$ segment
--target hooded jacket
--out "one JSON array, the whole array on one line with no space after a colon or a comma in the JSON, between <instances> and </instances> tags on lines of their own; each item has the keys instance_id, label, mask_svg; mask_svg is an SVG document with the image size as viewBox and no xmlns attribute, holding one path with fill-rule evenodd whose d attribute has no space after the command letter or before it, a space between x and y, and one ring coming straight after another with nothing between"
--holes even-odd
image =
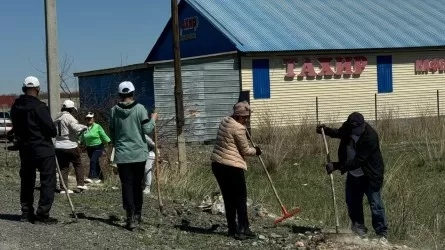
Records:
<instances>
[{"instance_id":1,"label":"hooded jacket","mask_svg":"<svg viewBox=\"0 0 445 250\"><path fill-rule=\"evenodd\" d=\"M57 132L56 128L51 117L50 112L46 104L35 97L27 95L21 95L14 103L11 109L11 118L15 135L19 149L23 153L28 156L38 158L50 157L55 155L55 151L52 139L56 136Z\"/></svg>"},{"instance_id":2,"label":"hooded jacket","mask_svg":"<svg viewBox=\"0 0 445 250\"><path fill-rule=\"evenodd\" d=\"M81 132L87 129L87 126L78 123L78 122L70 113L66 111L62 111L62 112L58 114L54 122L57 129L57 133L55 147L59 149L70 149L77 148L78 144L79 136Z\"/></svg>"},{"instance_id":3,"label":"hooded jacket","mask_svg":"<svg viewBox=\"0 0 445 250\"><path fill-rule=\"evenodd\" d=\"M150 134L153 130L155 126L155 120L148 117L148 113L144 106L134 101L127 103L121 102L111 109L111 118L109 123L110 129L110 137L115 149L115 163L120 164L144 162L148 159L149 153L145 136Z\"/></svg>"},{"instance_id":4,"label":"hooded jacket","mask_svg":"<svg viewBox=\"0 0 445 250\"><path fill-rule=\"evenodd\" d=\"M244 126L231 117L225 117L221 122L219 128L215 145L211 157L211 161L219 163L224 165L243 169L247 171L247 165L245 160L247 156L254 156L256 153L256 149L249 146L248 140L246 134L246 130Z\"/></svg>"},{"instance_id":5,"label":"hooded jacket","mask_svg":"<svg viewBox=\"0 0 445 250\"><path fill-rule=\"evenodd\" d=\"M336 163L338 170L339 168L343 175L345 172L354 170L362 167L364 174L368 179L371 185L376 188L382 187L384 178L384 163L379 144L379 138L377 132L368 124L365 125L365 129L356 143L356 147L355 149L356 153L354 159L348 160L347 156L347 150L346 148L350 140L351 129L346 122L338 129L325 128L325 134L333 138L339 138L340 142L338 150L338 155L339 163Z\"/></svg>"}]
</instances>

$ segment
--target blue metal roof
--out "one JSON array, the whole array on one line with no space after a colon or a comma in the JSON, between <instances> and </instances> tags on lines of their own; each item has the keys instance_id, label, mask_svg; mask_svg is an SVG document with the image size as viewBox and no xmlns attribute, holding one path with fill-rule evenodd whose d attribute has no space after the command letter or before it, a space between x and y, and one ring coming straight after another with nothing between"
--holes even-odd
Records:
<instances>
[{"instance_id":1,"label":"blue metal roof","mask_svg":"<svg viewBox=\"0 0 445 250\"><path fill-rule=\"evenodd\" d=\"M440 46L445 46L445 0L369 0L365 1L349 0L184 0L210 21L214 26L234 43L238 50L245 52L289 51L312 50L372 49L387 48L402 48Z\"/></svg>"}]
</instances>

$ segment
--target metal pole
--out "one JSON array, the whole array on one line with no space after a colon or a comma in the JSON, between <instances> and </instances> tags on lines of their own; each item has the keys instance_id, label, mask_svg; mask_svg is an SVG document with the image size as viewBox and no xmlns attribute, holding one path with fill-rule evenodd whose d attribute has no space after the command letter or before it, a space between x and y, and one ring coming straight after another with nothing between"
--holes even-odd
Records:
<instances>
[{"instance_id":1,"label":"metal pole","mask_svg":"<svg viewBox=\"0 0 445 250\"><path fill-rule=\"evenodd\" d=\"M8 160L8 148L7 150L8 144L8 140L6 134L6 128L7 130L6 123L6 109L4 105L3 107L4 123L5 139L5 157L6 165L7 169L9 167Z\"/></svg>"},{"instance_id":2,"label":"metal pole","mask_svg":"<svg viewBox=\"0 0 445 250\"><path fill-rule=\"evenodd\" d=\"M174 52L174 59L175 85L174 92L175 96L176 118L177 139L178 149L178 159L180 171L184 171L186 168L186 154L185 137L183 127L185 123L184 118L183 93L182 84L181 68L180 45L178 19L178 7L177 0L171 0L172 27L173 36Z\"/></svg>"},{"instance_id":3,"label":"metal pole","mask_svg":"<svg viewBox=\"0 0 445 250\"><path fill-rule=\"evenodd\" d=\"M54 119L57 114L60 107L60 84L58 52L57 31L56 8L56 0L45 0L45 20L46 42L46 56L47 70L48 92L48 102L51 114Z\"/></svg>"},{"instance_id":4,"label":"metal pole","mask_svg":"<svg viewBox=\"0 0 445 250\"><path fill-rule=\"evenodd\" d=\"M377 128L378 124L378 119L377 114L378 116L377 107L377 93L375 93L375 124Z\"/></svg>"},{"instance_id":5,"label":"metal pole","mask_svg":"<svg viewBox=\"0 0 445 250\"><path fill-rule=\"evenodd\" d=\"M437 90L437 112L438 118L440 121L440 103L439 94L439 90Z\"/></svg>"},{"instance_id":6,"label":"metal pole","mask_svg":"<svg viewBox=\"0 0 445 250\"><path fill-rule=\"evenodd\" d=\"M319 108L318 97L316 97L316 119L317 125L319 122Z\"/></svg>"}]
</instances>

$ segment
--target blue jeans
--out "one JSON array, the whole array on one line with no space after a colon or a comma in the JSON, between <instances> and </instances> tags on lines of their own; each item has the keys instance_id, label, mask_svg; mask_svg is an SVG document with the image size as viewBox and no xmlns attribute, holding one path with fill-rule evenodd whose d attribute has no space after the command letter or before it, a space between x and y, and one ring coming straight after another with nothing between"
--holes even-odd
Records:
<instances>
[{"instance_id":1,"label":"blue jeans","mask_svg":"<svg viewBox=\"0 0 445 250\"><path fill-rule=\"evenodd\" d=\"M385 212L381 195L381 187L375 187L371 186L367 177L365 176L355 177L348 173L346 183L346 201L348 209L348 213L353 225L364 230L366 232L363 209L363 196L366 195L368 199L370 206L372 217L372 224L375 231L377 235L382 236L387 236L387 228Z\"/></svg>"},{"instance_id":2,"label":"blue jeans","mask_svg":"<svg viewBox=\"0 0 445 250\"><path fill-rule=\"evenodd\" d=\"M102 177L102 173L101 171L99 158L102 156L104 150L104 146L103 145L99 145L97 146L87 147L87 152L90 159L90 167L89 176L87 176L91 179L97 179Z\"/></svg>"}]
</instances>

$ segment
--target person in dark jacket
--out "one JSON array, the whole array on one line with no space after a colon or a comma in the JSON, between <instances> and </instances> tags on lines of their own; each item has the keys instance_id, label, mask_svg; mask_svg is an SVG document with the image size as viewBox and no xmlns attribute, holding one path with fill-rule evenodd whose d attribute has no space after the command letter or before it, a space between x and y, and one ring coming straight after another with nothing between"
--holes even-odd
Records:
<instances>
[{"instance_id":1,"label":"person in dark jacket","mask_svg":"<svg viewBox=\"0 0 445 250\"><path fill-rule=\"evenodd\" d=\"M377 133L369 124L365 122L363 115L357 112L353 112L339 129L330 128L323 125L317 126L317 133L321 133L322 127L328 137L341 139L338 151L338 156L339 162L334 162L326 164L326 170L329 175L336 170L340 170L342 174L347 172L346 185L346 200L348 211L352 224L352 230L362 237L366 237L367 229L364 222L363 205L363 195L367 196L372 215L372 226L382 242L387 242L387 224L381 194L384 176L384 164L379 145L379 138Z\"/></svg>"},{"instance_id":2,"label":"person in dark jacket","mask_svg":"<svg viewBox=\"0 0 445 250\"><path fill-rule=\"evenodd\" d=\"M37 78L31 76L26 78L22 89L24 93L14 103L11 109L11 115L14 131L18 146L21 163L20 173L21 183L20 198L22 214L21 221L42 224L52 224L57 223L57 219L51 218L49 214L51 208L54 200L54 193L56 186L56 169L55 148L52 139L56 136L57 131L50 114L48 107L37 98L40 90L40 84ZM36 177L36 168L40 173L40 180L41 184L39 204L35 215L33 206L34 198L34 192Z\"/></svg>"}]
</instances>

